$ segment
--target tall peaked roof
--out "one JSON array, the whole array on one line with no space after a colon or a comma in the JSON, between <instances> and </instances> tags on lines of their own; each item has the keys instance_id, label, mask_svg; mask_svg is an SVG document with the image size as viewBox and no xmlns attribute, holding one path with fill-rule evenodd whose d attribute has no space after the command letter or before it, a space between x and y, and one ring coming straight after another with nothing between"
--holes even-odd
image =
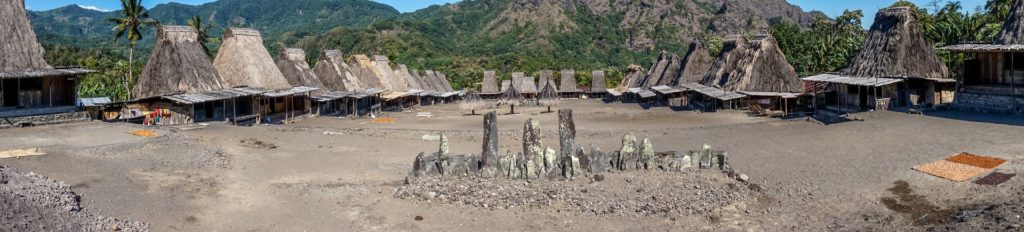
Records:
<instances>
[{"instance_id":1,"label":"tall peaked roof","mask_svg":"<svg viewBox=\"0 0 1024 232\"><path fill-rule=\"evenodd\" d=\"M400 64L398 68L394 70L394 71L398 77L404 80L407 85L408 89L413 89L424 90L418 80L413 76L405 64Z\"/></svg>"},{"instance_id":2,"label":"tall peaked roof","mask_svg":"<svg viewBox=\"0 0 1024 232\"><path fill-rule=\"evenodd\" d=\"M605 78L605 71L601 70L594 70L592 73L592 77L590 93L605 93L607 92L607 88Z\"/></svg>"},{"instance_id":3,"label":"tall peaked roof","mask_svg":"<svg viewBox=\"0 0 1024 232\"><path fill-rule=\"evenodd\" d=\"M506 86L504 82L511 82L507 80L502 83L504 90L502 94L499 98L498 103L500 105L506 105L517 106L526 104L526 100L522 94L517 88L515 84L510 84Z\"/></svg>"},{"instance_id":4,"label":"tall peaked roof","mask_svg":"<svg viewBox=\"0 0 1024 232\"><path fill-rule=\"evenodd\" d=\"M673 81L678 77L679 71L681 65L678 56L674 54L662 52L657 59L652 65L646 76L640 82L639 87L644 88L648 88L660 85L665 85Z\"/></svg>"},{"instance_id":5,"label":"tall peaked roof","mask_svg":"<svg viewBox=\"0 0 1024 232\"><path fill-rule=\"evenodd\" d=\"M381 81L385 88L385 89L398 92L403 92L408 91L408 84L404 79L400 78L394 73L394 69L391 68L389 59L387 56L375 55L373 62L374 66L376 69L378 74Z\"/></svg>"},{"instance_id":6,"label":"tall peaked roof","mask_svg":"<svg viewBox=\"0 0 1024 232\"><path fill-rule=\"evenodd\" d=\"M711 66L714 61L704 45L701 41L695 39L689 46L688 52L682 61L681 71L678 78L671 85L679 86L683 84L692 83L699 83L707 74Z\"/></svg>"},{"instance_id":7,"label":"tall peaked roof","mask_svg":"<svg viewBox=\"0 0 1024 232\"><path fill-rule=\"evenodd\" d=\"M569 93L576 93L580 92L577 82L575 74L575 70L570 69L560 70L561 81L560 84L562 89L558 92Z\"/></svg>"},{"instance_id":8,"label":"tall peaked roof","mask_svg":"<svg viewBox=\"0 0 1024 232\"><path fill-rule=\"evenodd\" d=\"M492 70L484 71L484 75L481 88L481 93L486 94L492 94L500 92L497 79L496 72Z\"/></svg>"},{"instance_id":9,"label":"tall peaked roof","mask_svg":"<svg viewBox=\"0 0 1024 232\"><path fill-rule=\"evenodd\" d=\"M706 75L700 83L700 84L711 87L723 86L729 81L730 75L746 52L748 44L745 37L738 35L727 36L721 52L716 60L713 62Z\"/></svg>"},{"instance_id":10,"label":"tall peaked roof","mask_svg":"<svg viewBox=\"0 0 1024 232\"><path fill-rule=\"evenodd\" d=\"M441 84L442 89L447 92L453 92L454 90L453 86L450 83L448 79L447 75L439 71L435 71L436 76L438 77L439 81Z\"/></svg>"},{"instance_id":11,"label":"tall peaked roof","mask_svg":"<svg viewBox=\"0 0 1024 232\"><path fill-rule=\"evenodd\" d=\"M0 72L22 72L43 69L53 69L45 60L45 52L42 46L38 42L27 14L23 0L5 0L0 3L0 43L0 56L4 56L0 61Z\"/></svg>"},{"instance_id":12,"label":"tall peaked roof","mask_svg":"<svg viewBox=\"0 0 1024 232\"><path fill-rule=\"evenodd\" d=\"M729 76L728 80L725 84L721 86L724 91L741 91L787 93L800 93L804 92L804 86L795 70L787 61L785 56L779 47L777 41L771 35L760 35L755 37L749 42L747 51L737 63L736 68Z\"/></svg>"},{"instance_id":13,"label":"tall peaked roof","mask_svg":"<svg viewBox=\"0 0 1024 232\"><path fill-rule=\"evenodd\" d=\"M352 72L359 80L363 85L364 88L374 88L382 90L387 89L386 85L390 84L382 81L375 65L366 55L360 54L356 54L349 58L348 64Z\"/></svg>"},{"instance_id":14,"label":"tall peaked roof","mask_svg":"<svg viewBox=\"0 0 1024 232\"><path fill-rule=\"evenodd\" d=\"M314 73L320 80L326 89L330 91L361 91L366 90L362 86L358 78L350 70L350 68L343 58L342 53L338 50L324 50L321 54L320 58L314 69Z\"/></svg>"},{"instance_id":15,"label":"tall peaked roof","mask_svg":"<svg viewBox=\"0 0 1024 232\"><path fill-rule=\"evenodd\" d=\"M876 15L876 20L867 34L859 52L852 61L849 67L842 71L843 75L859 77L902 77L936 79L944 79L951 78L945 64L937 55L931 42L927 40L919 25L918 20L911 9L907 7L891 7L880 10Z\"/></svg>"},{"instance_id":16,"label":"tall peaked roof","mask_svg":"<svg viewBox=\"0 0 1024 232\"><path fill-rule=\"evenodd\" d=\"M559 104L561 99L558 92L555 90L555 86L554 81L549 81L544 84L540 91L537 95L538 103L545 106L551 106Z\"/></svg>"},{"instance_id":17,"label":"tall peaked roof","mask_svg":"<svg viewBox=\"0 0 1024 232\"><path fill-rule=\"evenodd\" d=\"M538 82L542 85L550 81L554 81L554 72L551 70L542 70L538 72ZM557 91L559 87L555 86L555 90ZM540 87L543 89L543 86Z\"/></svg>"},{"instance_id":18,"label":"tall peaked roof","mask_svg":"<svg viewBox=\"0 0 1024 232\"><path fill-rule=\"evenodd\" d=\"M156 43L146 65L132 90L132 99L138 99L185 93L196 93L220 90L227 87L198 40L198 34L195 29L187 26L162 26L157 29Z\"/></svg>"},{"instance_id":19,"label":"tall peaked roof","mask_svg":"<svg viewBox=\"0 0 1024 232\"><path fill-rule=\"evenodd\" d=\"M520 88L521 93L528 94L534 94L539 92L534 78L532 77L524 77L523 76L521 85L517 86Z\"/></svg>"},{"instance_id":20,"label":"tall peaked roof","mask_svg":"<svg viewBox=\"0 0 1024 232\"><path fill-rule=\"evenodd\" d=\"M1017 45L1024 44L1024 0L1013 0L1009 15L1006 22L1005 21L999 36L994 40L995 44L1008 45Z\"/></svg>"},{"instance_id":21,"label":"tall peaked roof","mask_svg":"<svg viewBox=\"0 0 1024 232\"><path fill-rule=\"evenodd\" d=\"M222 43L215 60L214 65L223 78L228 87L246 86L271 90L282 90L292 88L276 65L269 53L263 44L263 40L260 32L254 29L242 28L230 28L224 32Z\"/></svg>"},{"instance_id":22,"label":"tall peaked roof","mask_svg":"<svg viewBox=\"0 0 1024 232\"><path fill-rule=\"evenodd\" d=\"M306 54L304 50L296 48L285 48L280 51L278 58L277 65L280 70L290 85L295 86L313 87L314 88L323 89L324 85L315 74L306 61Z\"/></svg>"},{"instance_id":23,"label":"tall peaked roof","mask_svg":"<svg viewBox=\"0 0 1024 232\"><path fill-rule=\"evenodd\" d=\"M615 88L616 91L621 93L631 88L637 88L640 82L646 74L644 68L638 65L628 65L627 72L621 83Z\"/></svg>"}]
</instances>

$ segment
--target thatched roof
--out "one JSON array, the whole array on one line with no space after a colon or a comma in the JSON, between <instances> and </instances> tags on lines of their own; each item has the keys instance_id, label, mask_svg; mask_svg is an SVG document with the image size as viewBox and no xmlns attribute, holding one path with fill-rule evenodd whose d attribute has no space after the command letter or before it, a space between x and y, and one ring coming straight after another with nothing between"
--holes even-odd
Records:
<instances>
[{"instance_id":1,"label":"thatched roof","mask_svg":"<svg viewBox=\"0 0 1024 232\"><path fill-rule=\"evenodd\" d=\"M522 89L522 85L524 77L525 77L525 73L521 72L514 72L511 74L512 82L513 84L517 86L517 88L518 88Z\"/></svg>"},{"instance_id":2,"label":"thatched roof","mask_svg":"<svg viewBox=\"0 0 1024 232\"><path fill-rule=\"evenodd\" d=\"M449 92L453 92L454 90L453 86L450 83L448 79L447 75L439 71L435 71L435 73L438 78L442 88L446 91Z\"/></svg>"},{"instance_id":3,"label":"thatched roof","mask_svg":"<svg viewBox=\"0 0 1024 232\"><path fill-rule=\"evenodd\" d=\"M498 101L498 105L508 105L517 106L526 104L526 100L521 93L514 84L504 84L507 82L512 83L507 80L503 83L503 88L505 88L503 92Z\"/></svg>"},{"instance_id":4,"label":"thatched roof","mask_svg":"<svg viewBox=\"0 0 1024 232\"><path fill-rule=\"evenodd\" d=\"M412 90L413 89L424 90L418 80L413 76L405 64L400 64L398 68L394 70L398 78L403 79L408 86L408 89Z\"/></svg>"},{"instance_id":5,"label":"thatched roof","mask_svg":"<svg viewBox=\"0 0 1024 232\"><path fill-rule=\"evenodd\" d=\"M345 91L349 92L362 91L366 88L361 86L361 83L357 77L350 72L350 67L345 62L342 57L342 53L338 50L324 50L314 70L315 75L318 77L326 89L330 91Z\"/></svg>"},{"instance_id":6,"label":"thatched roof","mask_svg":"<svg viewBox=\"0 0 1024 232\"><path fill-rule=\"evenodd\" d=\"M31 26L25 7L24 0L5 0L0 3L0 43L0 56L4 56L0 61L0 72L21 72L52 68L45 60L45 51L36 39L36 35Z\"/></svg>"},{"instance_id":7,"label":"thatched roof","mask_svg":"<svg viewBox=\"0 0 1024 232\"><path fill-rule=\"evenodd\" d=\"M537 95L538 103L545 106L551 106L560 104L561 97L560 97L559 93L555 90L555 86L554 81L547 81L543 86L541 90Z\"/></svg>"},{"instance_id":8,"label":"thatched roof","mask_svg":"<svg viewBox=\"0 0 1024 232\"><path fill-rule=\"evenodd\" d=\"M1024 0L1013 0L1009 15L1006 22L1005 21L1000 33L993 43L997 44L1007 45L1020 44L1024 44Z\"/></svg>"},{"instance_id":9,"label":"thatched roof","mask_svg":"<svg viewBox=\"0 0 1024 232\"><path fill-rule=\"evenodd\" d=\"M388 57L379 55L375 55L374 58L373 63L379 78L383 86L388 90L399 92L403 92L408 91L408 84L404 79L400 78L394 73L394 69L390 65L390 61Z\"/></svg>"},{"instance_id":10,"label":"thatched roof","mask_svg":"<svg viewBox=\"0 0 1024 232\"><path fill-rule=\"evenodd\" d=\"M410 72L415 80L420 85L421 89L422 90L429 91L433 91L434 87L433 89L432 83L425 72L421 72L418 70L411 70Z\"/></svg>"},{"instance_id":11,"label":"thatched roof","mask_svg":"<svg viewBox=\"0 0 1024 232\"><path fill-rule=\"evenodd\" d=\"M444 88L440 82L438 81L439 79L435 71L431 70L425 70L421 80L425 83L426 86L428 91L443 92L445 91Z\"/></svg>"},{"instance_id":12,"label":"thatched roof","mask_svg":"<svg viewBox=\"0 0 1024 232\"><path fill-rule=\"evenodd\" d=\"M303 49L293 48L285 48L280 51L278 58L277 65L283 75L290 85L295 86L314 87L312 88L324 89L324 85L314 73L306 61L306 54Z\"/></svg>"},{"instance_id":13,"label":"thatched roof","mask_svg":"<svg viewBox=\"0 0 1024 232\"><path fill-rule=\"evenodd\" d=\"M602 70L596 70L592 72L592 77L590 93L605 93L607 92L607 88L605 78L605 72Z\"/></svg>"},{"instance_id":14,"label":"thatched roof","mask_svg":"<svg viewBox=\"0 0 1024 232\"><path fill-rule=\"evenodd\" d=\"M659 56L655 62L653 62L651 67L647 74L640 83L638 87L646 89L654 86L663 85L667 85L664 82L670 83L675 80L678 76L681 65L681 63L677 55L663 52Z\"/></svg>"},{"instance_id":15,"label":"thatched roof","mask_svg":"<svg viewBox=\"0 0 1024 232\"><path fill-rule=\"evenodd\" d=\"M356 54L349 58L348 64L352 73L357 77L364 88L374 88L382 90L386 90L388 88L384 85L389 83L386 83L381 81L380 75L377 71L376 65L366 55Z\"/></svg>"},{"instance_id":16,"label":"thatched roof","mask_svg":"<svg viewBox=\"0 0 1024 232\"><path fill-rule=\"evenodd\" d=\"M726 38L721 52L716 60L712 64L706 75L700 83L700 84L711 87L718 87L723 86L729 81L729 76L736 67L739 60L743 57L746 52L748 44L746 38L742 36L734 35Z\"/></svg>"},{"instance_id":17,"label":"thatched roof","mask_svg":"<svg viewBox=\"0 0 1024 232\"><path fill-rule=\"evenodd\" d=\"M174 94L206 92L225 89L226 85L213 65L198 39L198 34L193 28L185 26L161 26L157 31L156 44L146 65L132 90L132 99L138 99L163 96Z\"/></svg>"},{"instance_id":18,"label":"thatched roof","mask_svg":"<svg viewBox=\"0 0 1024 232\"><path fill-rule=\"evenodd\" d=\"M726 91L772 92L777 93L800 93L804 92L804 86L795 70L787 61L785 56L779 47L777 41L771 35L762 35L754 37L749 43L747 51L737 63L736 68L728 77L726 83L720 87Z\"/></svg>"},{"instance_id":19,"label":"thatched roof","mask_svg":"<svg viewBox=\"0 0 1024 232\"><path fill-rule=\"evenodd\" d=\"M936 79L945 79L950 78L949 72L943 61L937 56L932 44L925 37L912 10L907 7L891 7L880 10L876 15L875 21L867 35L859 53L855 57L848 68L841 72L845 75L863 77L902 77Z\"/></svg>"},{"instance_id":20,"label":"thatched roof","mask_svg":"<svg viewBox=\"0 0 1024 232\"><path fill-rule=\"evenodd\" d=\"M484 71L484 75L481 88L482 89L481 93L486 94L492 94L499 93L500 91L497 80L496 72L492 70L487 70L489 71Z\"/></svg>"},{"instance_id":21,"label":"thatched roof","mask_svg":"<svg viewBox=\"0 0 1024 232\"><path fill-rule=\"evenodd\" d=\"M462 100L460 104L460 109L465 110L480 110L488 108L489 104L483 100L477 92L473 90L467 90L465 96Z\"/></svg>"},{"instance_id":22,"label":"thatched roof","mask_svg":"<svg viewBox=\"0 0 1024 232\"><path fill-rule=\"evenodd\" d=\"M525 94L534 94L539 92L534 77L523 77L522 80L522 84L517 87L521 88L521 92Z\"/></svg>"},{"instance_id":23,"label":"thatched roof","mask_svg":"<svg viewBox=\"0 0 1024 232\"><path fill-rule=\"evenodd\" d=\"M580 92L575 75L575 71L570 69L562 70L560 73L561 77L561 90L558 92L569 93L576 93Z\"/></svg>"},{"instance_id":24,"label":"thatched roof","mask_svg":"<svg viewBox=\"0 0 1024 232\"><path fill-rule=\"evenodd\" d=\"M631 88L636 88L645 76L646 76L645 71L641 66L637 65L628 65L627 72L621 83L614 90L621 93Z\"/></svg>"},{"instance_id":25,"label":"thatched roof","mask_svg":"<svg viewBox=\"0 0 1024 232\"><path fill-rule=\"evenodd\" d=\"M694 40L689 47L688 52L682 61L682 69L680 75L671 85L677 86L688 83L699 83L707 74L711 66L714 61L704 45L700 40Z\"/></svg>"},{"instance_id":26,"label":"thatched roof","mask_svg":"<svg viewBox=\"0 0 1024 232\"><path fill-rule=\"evenodd\" d=\"M260 32L254 29L236 28L230 28L224 32L222 43L213 65L229 87L247 86L272 90L279 90L290 89L294 87L288 83L265 47Z\"/></svg>"},{"instance_id":27,"label":"thatched roof","mask_svg":"<svg viewBox=\"0 0 1024 232\"><path fill-rule=\"evenodd\" d=\"M542 70L537 73L539 77L538 81L542 86L541 85L542 90L543 88L544 83L546 83L550 81L554 82L554 74L552 70ZM558 91L558 87L555 87L555 90Z\"/></svg>"}]
</instances>

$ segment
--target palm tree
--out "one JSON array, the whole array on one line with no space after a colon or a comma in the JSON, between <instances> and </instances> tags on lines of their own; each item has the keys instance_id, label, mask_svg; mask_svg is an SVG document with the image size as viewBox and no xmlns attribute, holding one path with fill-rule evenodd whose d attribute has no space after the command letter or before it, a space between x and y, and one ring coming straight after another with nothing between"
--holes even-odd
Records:
<instances>
[{"instance_id":1,"label":"palm tree","mask_svg":"<svg viewBox=\"0 0 1024 232\"><path fill-rule=\"evenodd\" d=\"M126 91L126 96L130 96L129 80L133 80L133 54L136 43L143 38L142 31L145 27L159 25L156 21L149 19L149 13L143 6L140 0L121 0L122 5L121 18L111 18L107 20L116 24L113 29L116 33L114 38L115 42L124 37L129 41L129 65L128 76L122 81Z\"/></svg>"},{"instance_id":2,"label":"palm tree","mask_svg":"<svg viewBox=\"0 0 1024 232\"><path fill-rule=\"evenodd\" d=\"M212 19L204 25L203 20L198 16L194 16L190 19L186 21L187 25L195 29L198 35L197 40L203 45L203 49L212 59L213 55L208 45L212 43L215 44L220 42L219 38L214 38L209 36L211 29L218 27Z\"/></svg>"}]
</instances>

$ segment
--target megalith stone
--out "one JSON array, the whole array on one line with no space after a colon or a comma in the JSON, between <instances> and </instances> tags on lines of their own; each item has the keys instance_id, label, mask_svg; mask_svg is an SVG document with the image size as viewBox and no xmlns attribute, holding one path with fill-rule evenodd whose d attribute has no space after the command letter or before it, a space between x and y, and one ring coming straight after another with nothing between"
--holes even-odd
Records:
<instances>
[{"instance_id":1,"label":"megalith stone","mask_svg":"<svg viewBox=\"0 0 1024 232\"><path fill-rule=\"evenodd\" d=\"M496 165L499 147L499 132L497 126L497 118L496 113L493 111L484 115L484 128L482 149L481 158L481 167L488 167Z\"/></svg>"},{"instance_id":2,"label":"megalith stone","mask_svg":"<svg viewBox=\"0 0 1024 232\"><path fill-rule=\"evenodd\" d=\"M654 149L652 144L648 138L645 138L642 142L639 151L639 156L636 164L637 170L651 170L656 168L654 163L655 155Z\"/></svg>"},{"instance_id":3,"label":"megalith stone","mask_svg":"<svg viewBox=\"0 0 1024 232\"><path fill-rule=\"evenodd\" d=\"M523 139L523 152L526 163L528 165L532 162L532 168L527 168L527 174L524 174L525 177L534 177L532 179L538 177L544 169L545 161L544 153L545 151L542 145L540 124L539 121L531 118L527 120L524 126Z\"/></svg>"},{"instance_id":4,"label":"megalith stone","mask_svg":"<svg viewBox=\"0 0 1024 232\"><path fill-rule=\"evenodd\" d=\"M440 141L439 150L439 154L442 156L446 156L450 154L449 142L447 136L443 133L441 133L439 141Z\"/></svg>"},{"instance_id":5,"label":"megalith stone","mask_svg":"<svg viewBox=\"0 0 1024 232\"><path fill-rule=\"evenodd\" d=\"M631 164L637 160L637 141L636 137L634 133L630 132L624 136L622 141L622 145L616 158L616 163L615 167L619 170L625 170L632 169Z\"/></svg>"},{"instance_id":6,"label":"megalith stone","mask_svg":"<svg viewBox=\"0 0 1024 232\"><path fill-rule=\"evenodd\" d=\"M596 144L591 144L591 148L589 156L589 168L588 168L591 173L602 173L608 171L609 168L613 166L614 161L604 154Z\"/></svg>"},{"instance_id":7,"label":"megalith stone","mask_svg":"<svg viewBox=\"0 0 1024 232\"><path fill-rule=\"evenodd\" d=\"M590 171L590 157L587 153L586 155L585 149L579 146L577 146L577 150L576 155L579 161L579 169L575 170L578 174L582 174L589 173Z\"/></svg>"},{"instance_id":8,"label":"megalith stone","mask_svg":"<svg viewBox=\"0 0 1024 232\"><path fill-rule=\"evenodd\" d=\"M559 156L563 159L567 159L575 154L576 150L575 142L576 132L572 109L561 109L558 111L559 119L559 138L561 151Z\"/></svg>"}]
</instances>

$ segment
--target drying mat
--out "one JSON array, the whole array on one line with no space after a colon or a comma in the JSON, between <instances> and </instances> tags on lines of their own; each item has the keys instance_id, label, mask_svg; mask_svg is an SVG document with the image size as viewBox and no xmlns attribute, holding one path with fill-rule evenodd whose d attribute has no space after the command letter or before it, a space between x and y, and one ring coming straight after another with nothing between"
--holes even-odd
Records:
<instances>
[{"instance_id":1,"label":"drying mat","mask_svg":"<svg viewBox=\"0 0 1024 232\"><path fill-rule=\"evenodd\" d=\"M377 118L372 120L374 123L381 124L393 124L397 122L398 121L394 118Z\"/></svg>"},{"instance_id":2,"label":"drying mat","mask_svg":"<svg viewBox=\"0 0 1024 232\"><path fill-rule=\"evenodd\" d=\"M997 186L1011 179L1017 175L1013 174L994 172L989 175L974 181L975 184Z\"/></svg>"},{"instance_id":3,"label":"drying mat","mask_svg":"<svg viewBox=\"0 0 1024 232\"><path fill-rule=\"evenodd\" d=\"M1005 163L1006 160L998 158L993 157L981 156L976 155L967 153L962 153L957 155L950 157L945 160L949 161L964 164L970 165L987 169L993 169Z\"/></svg>"},{"instance_id":4,"label":"drying mat","mask_svg":"<svg viewBox=\"0 0 1024 232\"><path fill-rule=\"evenodd\" d=\"M147 130L132 130L134 131L130 131L127 133L140 137L149 138L153 138L158 136L158 135L155 131Z\"/></svg>"},{"instance_id":5,"label":"drying mat","mask_svg":"<svg viewBox=\"0 0 1024 232\"><path fill-rule=\"evenodd\" d=\"M913 167L913 169L924 173L958 182L963 182L979 175L990 169L982 168L970 165L957 163L945 160L940 160L938 161Z\"/></svg>"}]
</instances>

